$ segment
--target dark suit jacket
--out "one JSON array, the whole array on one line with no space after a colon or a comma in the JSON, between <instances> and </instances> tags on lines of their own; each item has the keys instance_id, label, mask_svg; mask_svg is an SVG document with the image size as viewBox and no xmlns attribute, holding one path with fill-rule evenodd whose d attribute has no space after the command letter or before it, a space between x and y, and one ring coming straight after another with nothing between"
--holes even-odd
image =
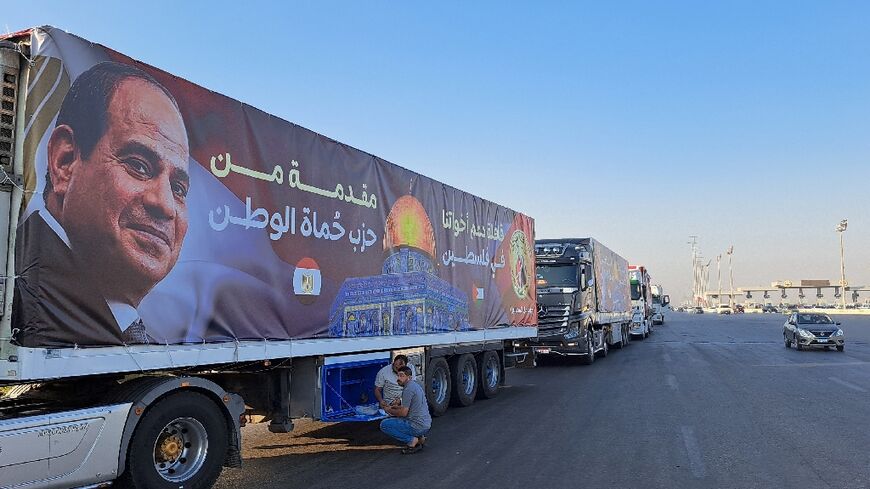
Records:
<instances>
[{"instance_id":1,"label":"dark suit jacket","mask_svg":"<svg viewBox=\"0 0 870 489\"><path fill-rule=\"evenodd\" d=\"M32 213L17 229L15 265L16 276L12 323L17 344L27 347L57 347L115 345L123 345L123 336L105 299L92 281L85 279L75 265L71 250L49 226L38 213Z\"/></svg>"}]
</instances>

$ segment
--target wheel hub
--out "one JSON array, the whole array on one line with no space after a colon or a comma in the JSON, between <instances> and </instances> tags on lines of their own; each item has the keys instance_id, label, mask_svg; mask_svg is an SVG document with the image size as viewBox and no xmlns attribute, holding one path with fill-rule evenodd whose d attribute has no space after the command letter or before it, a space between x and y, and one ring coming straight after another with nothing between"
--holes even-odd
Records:
<instances>
[{"instance_id":1,"label":"wheel hub","mask_svg":"<svg viewBox=\"0 0 870 489\"><path fill-rule=\"evenodd\" d=\"M204 427L197 419L186 417L176 419L166 425L155 441L153 456L154 467L163 479L169 482L176 483L186 481L198 472L205 461L208 450L208 436Z\"/></svg>"},{"instance_id":2,"label":"wheel hub","mask_svg":"<svg viewBox=\"0 0 870 489\"><path fill-rule=\"evenodd\" d=\"M170 435L163 437L163 441L159 443L157 458L159 462L172 462L176 460L181 453L184 442L178 435Z\"/></svg>"}]
</instances>

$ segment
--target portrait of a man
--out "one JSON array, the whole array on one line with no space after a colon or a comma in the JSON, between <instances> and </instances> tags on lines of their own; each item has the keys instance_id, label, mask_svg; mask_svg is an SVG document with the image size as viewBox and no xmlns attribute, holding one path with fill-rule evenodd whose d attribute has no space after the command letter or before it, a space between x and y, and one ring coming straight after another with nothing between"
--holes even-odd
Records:
<instances>
[{"instance_id":1,"label":"portrait of a man","mask_svg":"<svg viewBox=\"0 0 870 489\"><path fill-rule=\"evenodd\" d=\"M43 208L32 213L19 225L16 254L16 288L13 323L17 342L24 346L82 346L162 342L149 325L143 323L137 309L142 300L175 266L188 228L187 196L190 188L188 135L176 100L155 78L133 66L105 61L82 73L73 83L62 104L48 142Z\"/></svg>"}]
</instances>

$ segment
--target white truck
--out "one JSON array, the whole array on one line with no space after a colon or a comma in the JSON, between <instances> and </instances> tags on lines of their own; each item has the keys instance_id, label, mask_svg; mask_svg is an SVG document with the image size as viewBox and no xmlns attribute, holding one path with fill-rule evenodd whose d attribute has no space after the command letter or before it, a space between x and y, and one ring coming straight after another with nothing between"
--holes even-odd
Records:
<instances>
[{"instance_id":1,"label":"white truck","mask_svg":"<svg viewBox=\"0 0 870 489\"><path fill-rule=\"evenodd\" d=\"M664 290L662 286L663 285L655 284L651 286L652 296L652 321L654 325L660 325L665 323L665 311L670 302L669 296L664 294Z\"/></svg>"},{"instance_id":2,"label":"white truck","mask_svg":"<svg viewBox=\"0 0 870 489\"><path fill-rule=\"evenodd\" d=\"M6 272L0 287L0 478L1 488L94 487L109 483L146 488L210 488L224 466L240 466L240 426L255 415L264 417L273 432L289 432L297 416L332 421L360 421L380 418L372 391L376 373L398 352L408 354L422 376L432 414L496 395L511 354L504 345L537 334L533 221L528 217L392 164L58 29L43 26L0 37L2 100L0 115L0 265Z\"/></svg>"},{"instance_id":3,"label":"white truck","mask_svg":"<svg viewBox=\"0 0 870 489\"><path fill-rule=\"evenodd\" d=\"M652 331L652 322L653 316L651 279L648 270L643 266L629 265L630 288L632 309L632 316L630 328L630 334L638 336L642 339L648 337Z\"/></svg>"}]
</instances>

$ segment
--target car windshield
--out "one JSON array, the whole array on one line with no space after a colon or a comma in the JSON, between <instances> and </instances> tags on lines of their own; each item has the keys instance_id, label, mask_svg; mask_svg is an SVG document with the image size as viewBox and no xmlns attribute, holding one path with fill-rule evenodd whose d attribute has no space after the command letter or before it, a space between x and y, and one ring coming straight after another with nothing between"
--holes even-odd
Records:
<instances>
[{"instance_id":1,"label":"car windshield","mask_svg":"<svg viewBox=\"0 0 870 489\"><path fill-rule=\"evenodd\" d=\"M574 265L544 265L536 267L536 284L540 287L578 287L577 270Z\"/></svg>"},{"instance_id":2,"label":"car windshield","mask_svg":"<svg viewBox=\"0 0 870 489\"><path fill-rule=\"evenodd\" d=\"M832 324L833 321L826 315L820 314L798 314L798 324Z\"/></svg>"}]
</instances>

